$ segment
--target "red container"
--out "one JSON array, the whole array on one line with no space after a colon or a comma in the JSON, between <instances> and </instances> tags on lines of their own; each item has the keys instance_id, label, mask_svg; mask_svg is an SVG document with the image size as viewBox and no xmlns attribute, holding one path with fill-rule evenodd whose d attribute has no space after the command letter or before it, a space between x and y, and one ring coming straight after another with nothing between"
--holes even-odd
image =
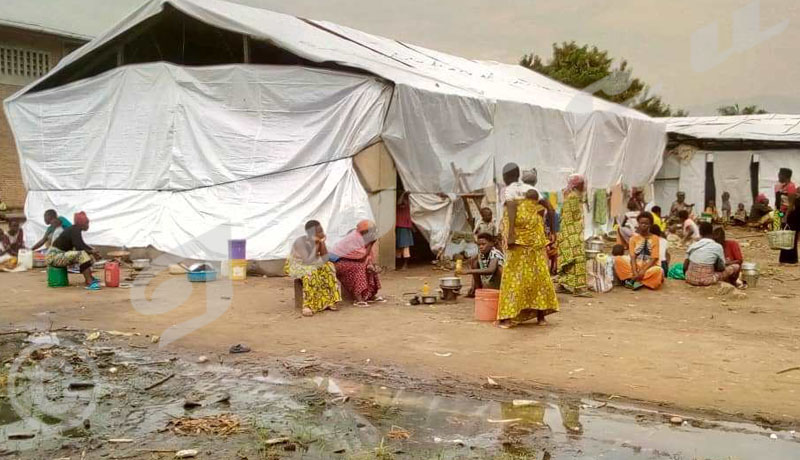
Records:
<instances>
[{"instance_id":1,"label":"red container","mask_svg":"<svg viewBox=\"0 0 800 460\"><path fill-rule=\"evenodd\" d=\"M475 319L479 321L493 321L497 319L497 313L500 290L484 289L478 289L475 293Z\"/></svg>"},{"instance_id":2,"label":"red container","mask_svg":"<svg viewBox=\"0 0 800 460\"><path fill-rule=\"evenodd\" d=\"M119 287L120 277L120 266L118 262L114 261L110 261L105 263L105 287Z\"/></svg>"}]
</instances>

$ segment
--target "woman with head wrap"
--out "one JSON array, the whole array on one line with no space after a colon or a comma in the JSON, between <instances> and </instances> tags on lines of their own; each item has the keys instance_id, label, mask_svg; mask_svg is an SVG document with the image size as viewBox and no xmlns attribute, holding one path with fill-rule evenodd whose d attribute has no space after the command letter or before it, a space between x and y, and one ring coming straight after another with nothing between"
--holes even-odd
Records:
<instances>
[{"instance_id":1,"label":"woman with head wrap","mask_svg":"<svg viewBox=\"0 0 800 460\"><path fill-rule=\"evenodd\" d=\"M553 284L550 277L545 249L549 241L545 234L542 215L545 211L540 201L525 198L525 193L533 188L526 184L516 185L519 178L519 168L511 163L504 168L504 179L508 187L505 194L505 211L502 224L503 232L507 242L506 259L500 291L497 320L500 327L509 328L535 317L541 325L546 323L545 316L558 311L559 307Z\"/></svg>"},{"instance_id":2,"label":"woman with head wrap","mask_svg":"<svg viewBox=\"0 0 800 460\"><path fill-rule=\"evenodd\" d=\"M81 234L89 229L89 220L85 212L81 211L74 215L74 224L70 227L64 230L56 239L46 256L46 261L49 266L65 268L76 263L79 264L79 268L85 279L86 288L90 290L100 290L99 280L93 277L91 269L93 262L92 256L99 257L99 252L84 242Z\"/></svg>"},{"instance_id":3,"label":"woman with head wrap","mask_svg":"<svg viewBox=\"0 0 800 460\"><path fill-rule=\"evenodd\" d=\"M374 223L368 220L364 220L358 223L357 227L336 244L331 250L331 258L334 262L337 277L343 288L353 296L355 306L368 306L369 301L380 302L385 301L377 295L381 286L377 270L374 264L374 245L377 240L377 230Z\"/></svg>"},{"instance_id":4,"label":"woman with head wrap","mask_svg":"<svg viewBox=\"0 0 800 460\"><path fill-rule=\"evenodd\" d=\"M328 259L328 251L325 244L326 236L322 226L317 220L310 220L305 225L305 235L297 239L294 243L290 254L286 262L285 273L291 277L302 281L303 297L303 305L302 312L303 316L311 316L326 309L337 311L336 304L342 300L337 280L334 266Z\"/></svg>"},{"instance_id":5,"label":"woman with head wrap","mask_svg":"<svg viewBox=\"0 0 800 460\"><path fill-rule=\"evenodd\" d=\"M559 284L565 290L575 295L584 294L587 285L586 258L584 242L584 214L583 209L585 184L584 177L578 174L574 174L568 177L567 187L563 190L564 202L562 209L560 231L558 235Z\"/></svg>"}]
</instances>

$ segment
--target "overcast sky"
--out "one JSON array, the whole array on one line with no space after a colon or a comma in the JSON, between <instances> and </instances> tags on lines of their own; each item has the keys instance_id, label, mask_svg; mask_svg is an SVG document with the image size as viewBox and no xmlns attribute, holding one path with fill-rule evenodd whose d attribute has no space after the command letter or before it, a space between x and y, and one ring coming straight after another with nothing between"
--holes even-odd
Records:
<instances>
[{"instance_id":1,"label":"overcast sky","mask_svg":"<svg viewBox=\"0 0 800 460\"><path fill-rule=\"evenodd\" d=\"M271 9L309 18L327 20L377 34L471 58L516 63L521 55L531 52L549 56L553 42L574 40L609 50L612 56L627 59L635 74L656 88L656 92L675 108L686 108L694 115L711 115L717 106L737 102L741 105L756 103L773 112L800 113L800 96L794 85L800 78L800 61L796 57L800 38L800 3L796 0L386 0L237 0L241 3L265 6ZM141 0L1 0L5 4L18 3L13 8L31 9L27 14L41 14L43 3L55 3L58 17L68 29L75 27L96 33L115 22L129 10L139 4ZM84 9L87 3L93 4L89 15Z\"/></svg>"}]
</instances>

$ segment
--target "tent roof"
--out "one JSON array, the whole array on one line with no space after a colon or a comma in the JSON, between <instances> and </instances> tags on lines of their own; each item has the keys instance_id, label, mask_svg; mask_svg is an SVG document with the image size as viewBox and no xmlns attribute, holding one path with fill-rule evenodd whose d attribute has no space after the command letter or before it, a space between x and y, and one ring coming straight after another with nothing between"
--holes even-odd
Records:
<instances>
[{"instance_id":1,"label":"tent roof","mask_svg":"<svg viewBox=\"0 0 800 460\"><path fill-rule=\"evenodd\" d=\"M794 114L764 114L762 115L719 116L705 117L676 117L659 119L667 124L667 132L694 137L699 139L728 140L776 141L783 142L800 142L800 115Z\"/></svg>"},{"instance_id":2,"label":"tent roof","mask_svg":"<svg viewBox=\"0 0 800 460\"><path fill-rule=\"evenodd\" d=\"M129 0L122 1L94 0L1 0L0 5L0 24L16 28L45 33L84 41L88 41L103 32L107 25L104 21L97 19L111 17L117 19L127 14L135 5L143 1Z\"/></svg>"},{"instance_id":3,"label":"tent roof","mask_svg":"<svg viewBox=\"0 0 800 460\"><path fill-rule=\"evenodd\" d=\"M28 91L43 81L62 71L71 64L101 48L106 43L149 18L159 14L167 4L195 19L219 28L248 35L256 39L265 40L296 55L314 62L329 62L366 71L391 81L398 85L407 85L428 91L482 99L513 101L567 112L586 113L597 111L612 112L624 117L649 120L648 116L635 110L594 97L519 66L465 59L394 40L369 34L328 22L308 20L263 9L220 0L149 0L115 26L61 61L51 72L18 93L14 98Z\"/></svg>"}]
</instances>

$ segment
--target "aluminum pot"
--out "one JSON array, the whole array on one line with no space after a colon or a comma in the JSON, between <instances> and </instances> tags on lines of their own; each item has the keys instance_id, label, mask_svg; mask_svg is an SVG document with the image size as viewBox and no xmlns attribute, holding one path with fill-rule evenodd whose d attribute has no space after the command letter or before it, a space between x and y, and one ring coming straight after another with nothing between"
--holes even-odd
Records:
<instances>
[{"instance_id":1,"label":"aluminum pot","mask_svg":"<svg viewBox=\"0 0 800 460\"><path fill-rule=\"evenodd\" d=\"M440 279L440 286L448 288L459 288L463 285L460 277L444 277Z\"/></svg>"},{"instance_id":2,"label":"aluminum pot","mask_svg":"<svg viewBox=\"0 0 800 460\"><path fill-rule=\"evenodd\" d=\"M597 238L591 238L586 241L585 245L587 252L588 257L588 251L596 251L595 254L603 251L604 247L604 243L601 239Z\"/></svg>"},{"instance_id":3,"label":"aluminum pot","mask_svg":"<svg viewBox=\"0 0 800 460\"><path fill-rule=\"evenodd\" d=\"M149 265L150 263L150 259L135 259L131 262L133 262L133 269L138 271L146 269Z\"/></svg>"},{"instance_id":4,"label":"aluminum pot","mask_svg":"<svg viewBox=\"0 0 800 460\"><path fill-rule=\"evenodd\" d=\"M760 276L757 267L755 263L750 262L748 263L743 263L742 265L741 278L744 283L746 283L749 288L753 288L757 286L757 283Z\"/></svg>"},{"instance_id":5,"label":"aluminum pot","mask_svg":"<svg viewBox=\"0 0 800 460\"><path fill-rule=\"evenodd\" d=\"M586 248L585 252L587 260L591 260L596 258L596 257L603 252L599 250L587 249Z\"/></svg>"}]
</instances>

